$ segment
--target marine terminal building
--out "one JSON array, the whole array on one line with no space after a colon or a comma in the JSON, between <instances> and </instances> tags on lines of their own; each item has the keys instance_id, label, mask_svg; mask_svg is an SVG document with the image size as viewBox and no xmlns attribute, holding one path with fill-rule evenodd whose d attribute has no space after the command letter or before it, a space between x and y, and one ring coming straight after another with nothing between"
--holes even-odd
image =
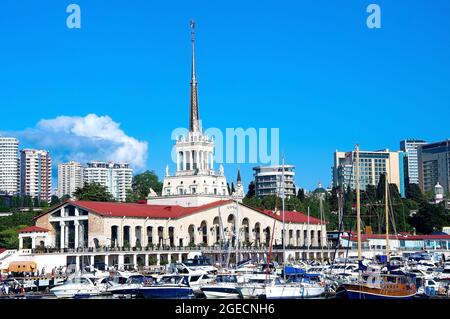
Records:
<instances>
[{"instance_id":1,"label":"marine terminal building","mask_svg":"<svg viewBox=\"0 0 450 319\"><path fill-rule=\"evenodd\" d=\"M167 165L161 197L150 190L147 202L134 204L112 202L68 201L35 217L35 226L24 228L19 233L20 247L18 251L5 252L0 267L4 269L8 260L26 260L36 262L38 269L73 264L77 267L87 264L103 263L120 268L127 264L139 265L149 265L151 255L158 264L170 261L181 261L187 258L190 252L203 253L211 257L213 262L217 262L233 254L232 260L252 259L259 261L267 258L272 243L272 259L282 261L283 229L283 215L286 233L285 238L287 250L286 258L332 258L333 250L327 250L326 222L295 211L271 211L252 208L241 203L245 193L238 173L236 192L228 194L226 178L222 164L217 171L214 166L214 140L202 132L199 116L194 47L194 32L192 28L192 64L190 90L190 115L189 132L177 139L175 146L177 160L174 174L170 173Z\"/></svg>"},{"instance_id":2,"label":"marine terminal building","mask_svg":"<svg viewBox=\"0 0 450 319\"><path fill-rule=\"evenodd\" d=\"M101 263L121 268L124 264L149 265L149 256L153 255L158 263L172 261L184 261L190 252L202 252L211 256L214 262L226 259L227 252L233 254L233 261L235 249L239 244L240 260L249 258L259 261L267 258L270 243L279 250L272 257L281 262L282 231L283 227L282 213L252 208L232 199L221 199L206 196L195 200L202 200L206 202L195 206L167 205L156 205L151 203L137 204L79 201L69 201L51 210L36 217L34 226L21 230L19 236L21 244L19 251L30 252L30 256L38 257L37 263L49 267L56 262L57 254L60 265L73 264L77 265ZM321 258L320 247L326 246L326 224L317 219L297 212L285 211L286 244L291 258ZM24 247L26 238L32 238L27 243L32 247ZM311 248L310 255L306 257L307 245ZM44 255L51 259L44 260ZM328 253L322 257L330 257Z\"/></svg>"}]
</instances>

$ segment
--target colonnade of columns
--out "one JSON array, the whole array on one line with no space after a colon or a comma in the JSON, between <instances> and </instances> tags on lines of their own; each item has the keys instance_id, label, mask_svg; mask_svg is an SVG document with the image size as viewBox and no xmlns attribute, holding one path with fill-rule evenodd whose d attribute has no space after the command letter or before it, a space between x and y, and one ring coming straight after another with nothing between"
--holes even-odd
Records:
<instances>
[{"instance_id":1,"label":"colonnade of columns","mask_svg":"<svg viewBox=\"0 0 450 319\"><path fill-rule=\"evenodd\" d=\"M133 226L129 225L119 226L111 226L111 246L125 247L126 246L132 247L162 246L176 246L203 245L211 246L220 242L225 243L229 241L236 245L239 237L240 244L249 244L254 246L258 246L262 244L269 245L271 241L275 245L281 245L283 236L279 234L272 239L272 227L268 226L264 228L258 223L252 226L249 222L244 221L240 226L237 232L233 223L224 226L222 230L218 223L209 224L203 220L199 226L192 224L186 229L180 232L180 229L172 225L160 226L156 225L150 226ZM326 233L322 229L308 229L304 227L288 229L286 229L286 245L301 247L307 246L312 247L326 246ZM129 245L124 245L126 240Z\"/></svg>"},{"instance_id":2,"label":"colonnade of columns","mask_svg":"<svg viewBox=\"0 0 450 319\"><path fill-rule=\"evenodd\" d=\"M214 161L213 151L189 150L185 151L181 151L177 152L177 171L182 171L198 169L201 170L206 170L213 169Z\"/></svg>"}]
</instances>

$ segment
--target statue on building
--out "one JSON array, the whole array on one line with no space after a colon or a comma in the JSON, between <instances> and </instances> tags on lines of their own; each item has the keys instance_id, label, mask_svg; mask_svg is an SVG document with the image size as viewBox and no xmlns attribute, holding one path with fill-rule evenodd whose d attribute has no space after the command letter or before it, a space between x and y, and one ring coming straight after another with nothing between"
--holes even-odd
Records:
<instances>
[{"instance_id":1,"label":"statue on building","mask_svg":"<svg viewBox=\"0 0 450 319\"><path fill-rule=\"evenodd\" d=\"M156 192L151 188L150 188L149 192L148 197L156 197L158 196Z\"/></svg>"}]
</instances>

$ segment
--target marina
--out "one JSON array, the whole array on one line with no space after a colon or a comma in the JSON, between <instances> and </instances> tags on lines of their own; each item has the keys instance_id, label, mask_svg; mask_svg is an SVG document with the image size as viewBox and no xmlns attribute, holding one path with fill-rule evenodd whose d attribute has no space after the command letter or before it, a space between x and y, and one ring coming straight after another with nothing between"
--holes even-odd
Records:
<instances>
[{"instance_id":1,"label":"marina","mask_svg":"<svg viewBox=\"0 0 450 319\"><path fill-rule=\"evenodd\" d=\"M362 293L364 299L372 297L377 298L380 289L386 291L385 287L396 288L385 298L402 296L406 298L450 298L450 262L445 262L440 253L417 253L408 257L396 256L397 266L387 275L386 270L387 264L379 262L378 258L370 259L364 258L362 263L366 270L361 272L351 270L358 267L357 258L338 259L331 263L321 263L317 261L298 261L284 267L277 264L259 264L247 261L234 268L219 268L209 263L208 259L200 256L182 263L170 264L160 271L151 273L142 271L119 271L112 269L106 271L98 270L77 272L52 278L44 277L19 277L11 276L2 279L0 286L0 298L19 299L85 299L116 299L137 298L160 299L270 299L343 298L358 299ZM402 295L402 289L407 286L408 295ZM364 286L360 282L360 276L365 279ZM348 269L347 265L355 266ZM404 278L411 278L406 282Z\"/></svg>"}]
</instances>

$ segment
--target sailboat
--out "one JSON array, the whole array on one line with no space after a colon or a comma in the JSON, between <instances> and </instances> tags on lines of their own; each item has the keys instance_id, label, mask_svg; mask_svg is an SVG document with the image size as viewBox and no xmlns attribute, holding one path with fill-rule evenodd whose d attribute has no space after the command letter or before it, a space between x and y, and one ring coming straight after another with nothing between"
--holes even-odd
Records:
<instances>
[{"instance_id":1,"label":"sailboat","mask_svg":"<svg viewBox=\"0 0 450 319\"><path fill-rule=\"evenodd\" d=\"M374 280L370 280L364 279L361 272L364 267L362 263L361 248L361 230L360 207L360 182L359 159L359 145L356 145L356 176L357 188L356 192L357 206L357 233L358 247L359 275L358 282L354 283L346 283L339 286L336 293L338 297L342 297L348 299L409 299L415 297L417 290L413 278L403 275L395 275L388 272L378 274ZM389 215L388 196L389 186L386 172L385 185L385 204L386 226L386 254L389 270Z\"/></svg>"}]
</instances>

